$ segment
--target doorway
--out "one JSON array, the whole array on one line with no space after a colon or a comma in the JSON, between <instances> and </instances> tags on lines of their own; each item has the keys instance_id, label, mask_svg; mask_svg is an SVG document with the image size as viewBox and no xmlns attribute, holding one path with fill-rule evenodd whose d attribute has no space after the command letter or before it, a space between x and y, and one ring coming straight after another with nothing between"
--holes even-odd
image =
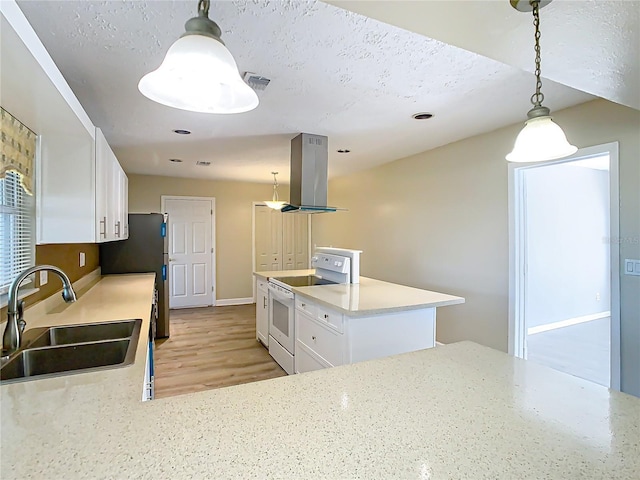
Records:
<instances>
[{"instance_id":1,"label":"doorway","mask_svg":"<svg viewBox=\"0 0 640 480\"><path fill-rule=\"evenodd\" d=\"M201 307L216 305L215 282L215 198L205 197L193 197L161 196L162 211L168 214L169 282L169 302L172 309L180 308Z\"/></svg>"},{"instance_id":2,"label":"doorway","mask_svg":"<svg viewBox=\"0 0 640 480\"><path fill-rule=\"evenodd\" d=\"M618 199L617 142L581 150L569 158L540 164L510 165L510 258L511 262L510 327L510 349L513 354L608 387L619 389L620 368L618 246L610 240L618 237Z\"/></svg>"}]
</instances>

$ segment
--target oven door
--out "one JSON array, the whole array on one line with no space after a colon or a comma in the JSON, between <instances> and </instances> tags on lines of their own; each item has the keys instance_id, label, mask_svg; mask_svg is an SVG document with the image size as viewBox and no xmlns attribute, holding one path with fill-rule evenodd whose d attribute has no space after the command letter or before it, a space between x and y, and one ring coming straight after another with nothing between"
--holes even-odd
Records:
<instances>
[{"instance_id":1,"label":"oven door","mask_svg":"<svg viewBox=\"0 0 640 480\"><path fill-rule=\"evenodd\" d=\"M294 294L276 286L269 284L269 334L276 340L293 356L294 351L294 315L295 309Z\"/></svg>"}]
</instances>

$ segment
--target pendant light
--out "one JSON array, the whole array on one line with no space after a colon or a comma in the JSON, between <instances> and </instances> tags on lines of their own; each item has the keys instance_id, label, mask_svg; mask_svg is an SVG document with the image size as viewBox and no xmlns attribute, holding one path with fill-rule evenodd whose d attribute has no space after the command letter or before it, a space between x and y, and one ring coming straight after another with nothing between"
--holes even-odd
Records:
<instances>
[{"instance_id":1,"label":"pendant light","mask_svg":"<svg viewBox=\"0 0 640 480\"><path fill-rule=\"evenodd\" d=\"M278 186L276 176L279 172L271 172L274 177L273 193L271 201L265 201L264 203L270 208L277 210L281 210L287 202L281 201L278 198L277 188Z\"/></svg>"},{"instance_id":2,"label":"pendant light","mask_svg":"<svg viewBox=\"0 0 640 480\"><path fill-rule=\"evenodd\" d=\"M546 0L542 2L538 0L510 0L512 6L519 11L533 11L535 34L535 60L536 90L531 99L533 107L527 114L528 119L524 127L518 135L512 152L506 155L506 160L513 162L529 162L544 161L562 158L571 155L577 151L577 147L569 143L561 127L554 123L550 115L550 109L541 105L545 97L542 93L540 45L539 14L539 9L552 1Z\"/></svg>"},{"instance_id":3,"label":"pendant light","mask_svg":"<svg viewBox=\"0 0 640 480\"><path fill-rule=\"evenodd\" d=\"M199 0L198 5L198 16L188 20L185 25L185 32L169 49L160 67L142 77L138 85L140 92L151 100L171 107L195 112L228 114L245 112L256 108L259 102L256 93L241 79L235 60L221 39L221 31L218 25L208 18L210 0Z\"/></svg>"}]
</instances>

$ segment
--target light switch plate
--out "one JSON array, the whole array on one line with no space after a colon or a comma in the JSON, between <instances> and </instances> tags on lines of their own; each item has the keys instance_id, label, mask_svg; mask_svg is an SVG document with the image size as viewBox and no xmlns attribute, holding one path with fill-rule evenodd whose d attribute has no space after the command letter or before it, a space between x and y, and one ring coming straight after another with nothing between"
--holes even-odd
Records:
<instances>
[{"instance_id":1,"label":"light switch plate","mask_svg":"<svg viewBox=\"0 0 640 480\"><path fill-rule=\"evenodd\" d=\"M41 270L39 273L39 285L42 286L48 283L48 271L44 270Z\"/></svg>"},{"instance_id":2,"label":"light switch plate","mask_svg":"<svg viewBox=\"0 0 640 480\"><path fill-rule=\"evenodd\" d=\"M79 265L80 267L84 267L86 263L86 259L85 254L84 252L80 252L79 255Z\"/></svg>"},{"instance_id":3,"label":"light switch plate","mask_svg":"<svg viewBox=\"0 0 640 480\"><path fill-rule=\"evenodd\" d=\"M625 259L625 263L624 274L627 275L640 276L640 260L636 259Z\"/></svg>"}]
</instances>

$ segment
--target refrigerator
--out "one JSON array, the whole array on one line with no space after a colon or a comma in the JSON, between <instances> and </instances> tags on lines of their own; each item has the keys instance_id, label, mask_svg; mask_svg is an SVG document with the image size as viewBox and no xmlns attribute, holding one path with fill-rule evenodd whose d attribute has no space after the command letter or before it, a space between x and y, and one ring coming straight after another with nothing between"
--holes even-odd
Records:
<instances>
[{"instance_id":1,"label":"refrigerator","mask_svg":"<svg viewBox=\"0 0 640 480\"><path fill-rule=\"evenodd\" d=\"M156 281L158 317L156 323L156 338L168 337L170 332L169 317L169 302L167 220L166 215L159 213L152 213L148 214L128 214L129 236L127 240L109 242L100 244L100 264L102 274L146 273L151 272L156 273Z\"/></svg>"}]
</instances>

